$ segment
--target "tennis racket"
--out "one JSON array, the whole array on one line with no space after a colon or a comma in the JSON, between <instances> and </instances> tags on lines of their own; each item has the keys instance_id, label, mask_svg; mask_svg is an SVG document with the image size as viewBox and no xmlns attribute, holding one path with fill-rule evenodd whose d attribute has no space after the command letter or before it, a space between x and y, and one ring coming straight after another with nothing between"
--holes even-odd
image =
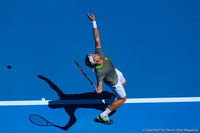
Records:
<instances>
[{"instance_id":1,"label":"tennis racket","mask_svg":"<svg viewBox=\"0 0 200 133\"><path fill-rule=\"evenodd\" d=\"M29 120L34 124L38 126L56 126L57 128L57 125L55 125L50 122L41 116L34 114L33 114L29 116Z\"/></svg>"},{"instance_id":2,"label":"tennis racket","mask_svg":"<svg viewBox=\"0 0 200 133\"><path fill-rule=\"evenodd\" d=\"M83 70L79 64L75 61L75 62L78 67L89 81L96 90L97 88L94 84L89 78Z\"/></svg>"}]
</instances>

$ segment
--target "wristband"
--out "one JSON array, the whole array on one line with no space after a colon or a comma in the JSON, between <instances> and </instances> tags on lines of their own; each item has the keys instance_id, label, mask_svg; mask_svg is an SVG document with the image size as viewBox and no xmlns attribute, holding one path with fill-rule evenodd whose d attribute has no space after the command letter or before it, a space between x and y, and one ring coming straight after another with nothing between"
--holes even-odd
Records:
<instances>
[{"instance_id":1,"label":"wristband","mask_svg":"<svg viewBox=\"0 0 200 133\"><path fill-rule=\"evenodd\" d=\"M97 28L97 26L96 21L92 21L93 27L93 28Z\"/></svg>"}]
</instances>

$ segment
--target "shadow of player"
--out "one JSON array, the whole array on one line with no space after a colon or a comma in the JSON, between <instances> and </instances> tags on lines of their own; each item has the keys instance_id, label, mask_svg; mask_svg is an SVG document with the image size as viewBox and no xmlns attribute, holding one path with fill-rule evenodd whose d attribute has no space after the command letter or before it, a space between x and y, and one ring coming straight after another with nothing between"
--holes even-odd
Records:
<instances>
[{"instance_id":1,"label":"shadow of player","mask_svg":"<svg viewBox=\"0 0 200 133\"><path fill-rule=\"evenodd\" d=\"M76 109L81 108L92 108L98 110L104 111L105 109L108 105L108 103L103 103L102 100L105 99L109 99L112 97L112 93L105 91L100 94L95 93L97 92L92 92L77 94L65 94L52 82L47 78L41 75L38 75L39 78L42 79L48 83L53 90L55 90L60 98L60 100L49 101L49 105L48 105L51 109L60 108L64 108L66 112L69 116L70 118L68 122L65 126L57 126L56 124L56 127L58 127L63 130L68 130L71 126L75 124L76 120L77 120L75 114ZM70 102L72 103L68 103L62 102L66 100L75 101L76 101L76 103ZM117 111L113 111L110 115L110 116L114 114ZM82 102L83 101L85 102Z\"/></svg>"}]
</instances>

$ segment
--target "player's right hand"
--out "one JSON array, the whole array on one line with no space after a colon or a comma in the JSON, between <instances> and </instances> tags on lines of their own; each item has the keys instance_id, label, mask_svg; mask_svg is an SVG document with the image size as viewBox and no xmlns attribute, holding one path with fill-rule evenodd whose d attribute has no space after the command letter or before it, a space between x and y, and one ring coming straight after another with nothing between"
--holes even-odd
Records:
<instances>
[{"instance_id":1,"label":"player's right hand","mask_svg":"<svg viewBox=\"0 0 200 133\"><path fill-rule=\"evenodd\" d=\"M102 89L94 89L96 93L100 94L102 91Z\"/></svg>"}]
</instances>

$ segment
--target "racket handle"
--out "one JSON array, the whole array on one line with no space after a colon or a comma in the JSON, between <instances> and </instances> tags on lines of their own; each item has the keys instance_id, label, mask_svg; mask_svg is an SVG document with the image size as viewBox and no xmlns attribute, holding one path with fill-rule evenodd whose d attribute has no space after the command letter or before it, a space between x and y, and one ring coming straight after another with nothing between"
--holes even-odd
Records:
<instances>
[{"instance_id":1,"label":"racket handle","mask_svg":"<svg viewBox=\"0 0 200 133\"><path fill-rule=\"evenodd\" d=\"M93 83L92 85L96 90L97 88Z\"/></svg>"}]
</instances>

